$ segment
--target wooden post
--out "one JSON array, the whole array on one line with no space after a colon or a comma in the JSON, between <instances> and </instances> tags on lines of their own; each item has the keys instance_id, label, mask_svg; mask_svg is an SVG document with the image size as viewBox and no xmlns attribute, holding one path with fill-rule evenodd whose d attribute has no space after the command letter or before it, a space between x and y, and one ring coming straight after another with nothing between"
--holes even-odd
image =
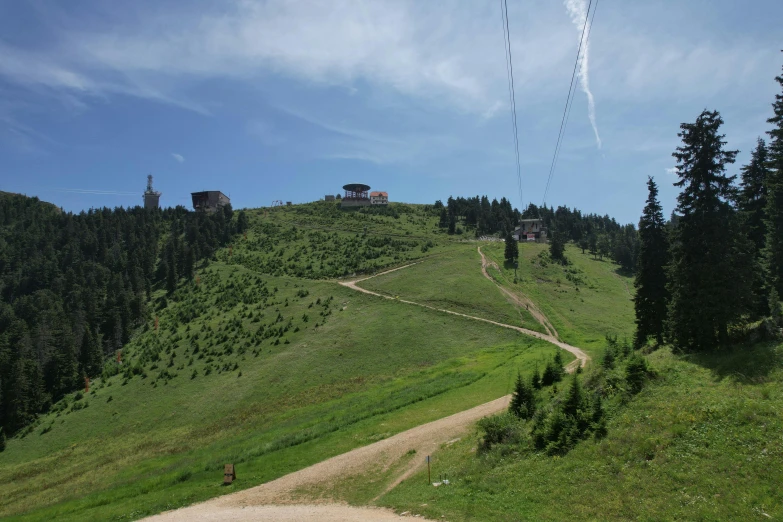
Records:
<instances>
[{"instance_id":1,"label":"wooden post","mask_svg":"<svg viewBox=\"0 0 783 522\"><path fill-rule=\"evenodd\" d=\"M155 316L154 324L154 328L156 332L158 331L159 323L159 317L157 316Z\"/></svg>"},{"instance_id":2,"label":"wooden post","mask_svg":"<svg viewBox=\"0 0 783 522\"><path fill-rule=\"evenodd\" d=\"M236 475L235 468L233 464L225 464L224 469L224 485L230 485L236 479Z\"/></svg>"},{"instance_id":3,"label":"wooden post","mask_svg":"<svg viewBox=\"0 0 783 522\"><path fill-rule=\"evenodd\" d=\"M122 358L121 353L122 355L122 350L117 350L116 356L117 358L117 363L120 364L122 363Z\"/></svg>"},{"instance_id":4,"label":"wooden post","mask_svg":"<svg viewBox=\"0 0 783 522\"><path fill-rule=\"evenodd\" d=\"M428 484L430 484L432 483L431 478L431 472L430 457L429 454L426 458L428 467Z\"/></svg>"}]
</instances>

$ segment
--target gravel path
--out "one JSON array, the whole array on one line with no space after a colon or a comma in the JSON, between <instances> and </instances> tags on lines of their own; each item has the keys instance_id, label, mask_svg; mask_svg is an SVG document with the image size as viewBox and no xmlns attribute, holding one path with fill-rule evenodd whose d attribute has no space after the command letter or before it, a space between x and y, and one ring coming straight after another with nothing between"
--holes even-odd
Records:
<instances>
[{"instance_id":1,"label":"gravel path","mask_svg":"<svg viewBox=\"0 0 783 522\"><path fill-rule=\"evenodd\" d=\"M424 458L443 444L452 441L468 432L475 422L484 417L507 409L510 399L509 395L456 414L416 427L370 445L358 448L258 486L187 507L167 512L144 519L150 522L213 521L218 522L246 522L259 520L285 522L338 522L393 521L410 520L411 515L396 514L389 510L331 503L309 504L297 503L296 492L309 487L328 485L351 476L366 474L372 470L387 470L413 449L416 455L410 464L385 490L390 490L422 466ZM580 349L561 342L554 336L473 316L384 295L359 287L356 283L384 274L409 267L413 263L358 280L339 282L344 286L363 293L503 327L549 342L575 355L576 359L565 368L571 372L589 360L589 356ZM555 330L536 308L534 314L550 333ZM520 305L526 302L498 285L498 288ZM486 271L487 260L479 248L484 276L492 280Z\"/></svg>"},{"instance_id":2,"label":"gravel path","mask_svg":"<svg viewBox=\"0 0 783 522\"><path fill-rule=\"evenodd\" d=\"M227 520L241 522L254 520L295 521L309 522L339 520L351 521L356 520L410 520L387 510L362 508L339 504L286 505L298 501L294 495L297 490L311 486L328 484L353 475L360 475L375 469L386 469L412 450L417 451L413 463L395 483L397 483L423 465L424 459L441 445L467 433L477 420L506 409L511 396L506 396L473 408L405 431L391 437L337 456L259 486L144 519L151 522L198 521Z\"/></svg>"}]
</instances>

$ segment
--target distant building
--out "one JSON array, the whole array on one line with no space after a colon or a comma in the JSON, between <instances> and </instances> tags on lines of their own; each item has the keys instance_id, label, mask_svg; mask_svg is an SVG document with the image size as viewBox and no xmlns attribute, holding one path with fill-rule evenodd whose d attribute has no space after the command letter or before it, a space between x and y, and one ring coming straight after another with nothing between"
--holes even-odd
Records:
<instances>
[{"instance_id":1,"label":"distant building","mask_svg":"<svg viewBox=\"0 0 783 522\"><path fill-rule=\"evenodd\" d=\"M213 212L217 210L221 207L230 204L230 199L220 191L204 191L191 193L193 206L196 211L200 211Z\"/></svg>"},{"instance_id":2,"label":"distant building","mask_svg":"<svg viewBox=\"0 0 783 522\"><path fill-rule=\"evenodd\" d=\"M542 219L521 219L519 225L512 234L513 238L518 241L527 241L546 242L547 238L547 232Z\"/></svg>"},{"instance_id":3,"label":"distant building","mask_svg":"<svg viewBox=\"0 0 783 522\"><path fill-rule=\"evenodd\" d=\"M331 201L335 201L335 196L333 195L325 195L325 196L324 200L328 202Z\"/></svg>"},{"instance_id":4,"label":"distant building","mask_svg":"<svg viewBox=\"0 0 783 522\"><path fill-rule=\"evenodd\" d=\"M369 185L355 183L344 185L345 194L341 201L341 205L343 208L357 206L368 206L371 204L368 194L370 187Z\"/></svg>"},{"instance_id":5,"label":"distant building","mask_svg":"<svg viewBox=\"0 0 783 522\"><path fill-rule=\"evenodd\" d=\"M147 175L147 187L143 195L144 205L145 209L155 209L159 208L159 201L161 194L161 192L153 190L152 183L153 179L152 175Z\"/></svg>"},{"instance_id":6,"label":"distant building","mask_svg":"<svg viewBox=\"0 0 783 522\"><path fill-rule=\"evenodd\" d=\"M387 192L373 191L375 192L370 193L370 203L373 205L388 205L388 196Z\"/></svg>"},{"instance_id":7,"label":"distant building","mask_svg":"<svg viewBox=\"0 0 783 522\"><path fill-rule=\"evenodd\" d=\"M292 206L292 202L291 201L287 201L286 204L286 206Z\"/></svg>"}]
</instances>

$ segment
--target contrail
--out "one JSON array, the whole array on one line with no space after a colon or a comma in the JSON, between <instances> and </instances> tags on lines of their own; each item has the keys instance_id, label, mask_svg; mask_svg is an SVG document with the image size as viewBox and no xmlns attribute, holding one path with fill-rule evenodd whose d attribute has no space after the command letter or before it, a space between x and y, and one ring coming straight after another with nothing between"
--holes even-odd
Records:
<instances>
[{"instance_id":1,"label":"contrail","mask_svg":"<svg viewBox=\"0 0 783 522\"><path fill-rule=\"evenodd\" d=\"M595 106L594 98L589 85L589 40L586 39L582 44L581 59L578 76L582 90L586 94L588 102L588 114L597 142L598 148L601 148L601 141L596 123ZM581 36L583 28L587 22L585 35L589 36L590 30L589 22L586 19L588 14L587 9L587 4L585 0L565 0L565 4L572 21Z\"/></svg>"}]
</instances>

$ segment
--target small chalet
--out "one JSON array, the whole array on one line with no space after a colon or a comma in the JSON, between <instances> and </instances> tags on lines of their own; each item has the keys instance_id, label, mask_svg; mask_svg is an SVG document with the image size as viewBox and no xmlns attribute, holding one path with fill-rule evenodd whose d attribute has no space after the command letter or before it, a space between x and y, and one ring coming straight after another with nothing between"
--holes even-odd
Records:
<instances>
[{"instance_id":1,"label":"small chalet","mask_svg":"<svg viewBox=\"0 0 783 522\"><path fill-rule=\"evenodd\" d=\"M374 191L370 193L370 201L371 205L388 205L388 196L387 192Z\"/></svg>"},{"instance_id":2,"label":"small chalet","mask_svg":"<svg viewBox=\"0 0 783 522\"><path fill-rule=\"evenodd\" d=\"M521 219L519 225L514 231L512 235L513 238L518 241L530 241L545 242L547 238L547 232L542 219Z\"/></svg>"}]
</instances>

